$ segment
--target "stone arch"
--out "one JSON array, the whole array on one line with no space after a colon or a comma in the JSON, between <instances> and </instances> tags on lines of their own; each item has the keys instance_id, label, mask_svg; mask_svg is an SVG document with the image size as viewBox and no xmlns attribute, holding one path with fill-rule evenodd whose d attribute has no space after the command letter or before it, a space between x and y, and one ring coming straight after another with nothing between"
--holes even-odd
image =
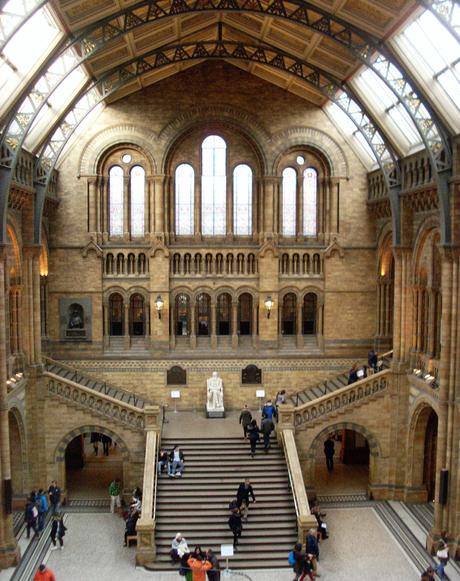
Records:
<instances>
[{"instance_id":1,"label":"stone arch","mask_svg":"<svg viewBox=\"0 0 460 581\"><path fill-rule=\"evenodd\" d=\"M66 449L69 443L75 438L86 433L97 432L108 436L116 441L124 461L130 461L130 453L126 444L121 436L109 429L100 425L85 425L73 429L62 438L56 448L54 454L54 462L64 462Z\"/></svg>"},{"instance_id":2,"label":"stone arch","mask_svg":"<svg viewBox=\"0 0 460 581\"><path fill-rule=\"evenodd\" d=\"M128 300L130 300L133 295L138 294L142 296L146 302L146 304L148 304L150 295L148 290L142 287L136 286L134 287L130 287L126 292L127 301Z\"/></svg>"},{"instance_id":3,"label":"stone arch","mask_svg":"<svg viewBox=\"0 0 460 581\"><path fill-rule=\"evenodd\" d=\"M271 139L270 143L272 156L272 169L273 175L275 175L281 156L290 149L302 146L317 149L325 158L329 165L331 177L336 177L349 178L349 169L347 160L343 151L336 141L324 132L312 127L291 127L274 134Z\"/></svg>"},{"instance_id":4,"label":"stone arch","mask_svg":"<svg viewBox=\"0 0 460 581\"><path fill-rule=\"evenodd\" d=\"M281 288L278 295L280 304L281 304L285 296L290 293L294 294L296 297L297 302L301 296L301 292L298 288L291 286L287 287Z\"/></svg>"},{"instance_id":5,"label":"stone arch","mask_svg":"<svg viewBox=\"0 0 460 581\"><path fill-rule=\"evenodd\" d=\"M104 291L104 301L108 301L111 295L115 293L116 293L120 294L123 298L124 301L126 301L128 297L128 295L127 291L123 287L117 286L112 286Z\"/></svg>"},{"instance_id":6,"label":"stone arch","mask_svg":"<svg viewBox=\"0 0 460 581\"><path fill-rule=\"evenodd\" d=\"M305 287L300 291L299 298L300 301L303 301L306 295L309 294L315 294L317 298L317 300L319 304L323 304L324 302L324 293L323 289L320 288L315 286L309 286Z\"/></svg>"},{"instance_id":7,"label":"stone arch","mask_svg":"<svg viewBox=\"0 0 460 581\"><path fill-rule=\"evenodd\" d=\"M416 234L413 248L414 248L412 255L412 275L415 281L416 272L419 264L421 254L423 251L427 238L432 234L434 230L437 231L440 237L440 227L438 218L432 216L422 222L419 227Z\"/></svg>"},{"instance_id":8,"label":"stone arch","mask_svg":"<svg viewBox=\"0 0 460 581\"><path fill-rule=\"evenodd\" d=\"M337 422L339 423L334 423L322 429L315 437L311 444L307 456L315 460L319 444L326 435L331 432L346 429L355 431L365 437L369 445L369 451L371 456L374 457L382 456L381 446L375 435L363 425L350 422Z\"/></svg>"},{"instance_id":9,"label":"stone arch","mask_svg":"<svg viewBox=\"0 0 460 581\"><path fill-rule=\"evenodd\" d=\"M199 286L198 288L194 289L191 293L191 300L193 304L195 304L199 295L204 294L208 295L210 297L210 301L215 301L216 297L216 289L214 289L208 286Z\"/></svg>"},{"instance_id":10,"label":"stone arch","mask_svg":"<svg viewBox=\"0 0 460 581\"><path fill-rule=\"evenodd\" d=\"M438 418L438 411L431 401L426 398L421 398L418 402L410 418L407 442L407 464L406 487L406 495L409 500L427 501L427 489L424 482L425 439L430 417L434 413Z\"/></svg>"},{"instance_id":11,"label":"stone arch","mask_svg":"<svg viewBox=\"0 0 460 581\"><path fill-rule=\"evenodd\" d=\"M206 124L218 123L227 125L231 128L243 134L249 141L259 160L261 173L265 174L268 166L266 153L263 147L270 139L270 134L258 119L253 114L232 106L215 104L215 105L193 107L183 112L165 126L160 132L158 140L164 142L163 157L160 164L162 171L166 172L168 161L176 143L181 136L197 127L206 119Z\"/></svg>"},{"instance_id":12,"label":"stone arch","mask_svg":"<svg viewBox=\"0 0 460 581\"><path fill-rule=\"evenodd\" d=\"M28 465L27 444L26 435L23 417L20 411L17 407L13 406L8 409L11 464L11 477L14 496L25 494L28 489ZM13 426L10 418L14 418L15 426L17 433L12 432ZM14 447L11 445L12 434L16 442ZM20 452L18 455L18 445L20 448Z\"/></svg>"},{"instance_id":13,"label":"stone arch","mask_svg":"<svg viewBox=\"0 0 460 581\"><path fill-rule=\"evenodd\" d=\"M148 159L150 163L152 172L157 173L157 165L154 158L152 150L152 143L158 142L156 134L134 125L127 125L119 125L107 128L94 135L83 149L78 163L79 171L78 177L91 176L97 175L97 169L101 160L108 150L118 146L127 145L131 144L141 149Z\"/></svg>"}]
</instances>

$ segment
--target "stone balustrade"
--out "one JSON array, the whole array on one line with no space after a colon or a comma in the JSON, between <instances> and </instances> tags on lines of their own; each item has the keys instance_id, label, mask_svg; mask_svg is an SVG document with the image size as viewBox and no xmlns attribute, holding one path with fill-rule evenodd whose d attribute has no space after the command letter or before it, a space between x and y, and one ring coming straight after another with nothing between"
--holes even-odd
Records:
<instances>
[{"instance_id":1,"label":"stone balustrade","mask_svg":"<svg viewBox=\"0 0 460 581\"><path fill-rule=\"evenodd\" d=\"M52 396L83 407L92 412L100 415L109 420L114 421L134 430L144 430L144 412L136 407L76 383L71 380L65 379L46 371L43 374L48 377L47 382L47 391Z\"/></svg>"},{"instance_id":2,"label":"stone balustrade","mask_svg":"<svg viewBox=\"0 0 460 581\"><path fill-rule=\"evenodd\" d=\"M331 393L297 407L292 410L294 416L293 421L296 428L320 420L327 418L330 414L336 413L374 397L386 391L388 387L391 370L388 369L370 376L352 384L339 389Z\"/></svg>"}]
</instances>

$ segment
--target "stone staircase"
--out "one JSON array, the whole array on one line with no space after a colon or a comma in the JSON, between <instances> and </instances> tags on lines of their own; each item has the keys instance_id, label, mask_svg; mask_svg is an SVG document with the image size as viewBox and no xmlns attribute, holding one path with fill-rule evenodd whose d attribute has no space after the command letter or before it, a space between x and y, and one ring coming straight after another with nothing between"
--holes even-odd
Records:
<instances>
[{"instance_id":1,"label":"stone staircase","mask_svg":"<svg viewBox=\"0 0 460 581\"><path fill-rule=\"evenodd\" d=\"M297 407L331 393L348 385L348 380L349 374L347 369L347 371L320 383L312 387L309 387L302 391L300 391L287 398L287 403L288 403ZM391 355L384 355L378 360L382 362L381 369L382 371L390 367L392 359Z\"/></svg>"},{"instance_id":2,"label":"stone staircase","mask_svg":"<svg viewBox=\"0 0 460 581\"><path fill-rule=\"evenodd\" d=\"M95 391L104 396L108 396L114 399L118 400L122 403L128 404L140 409L143 409L145 405L149 403L133 393L108 383L61 362L44 356L43 360L45 373L52 374L62 379L74 382L84 387Z\"/></svg>"},{"instance_id":3,"label":"stone staircase","mask_svg":"<svg viewBox=\"0 0 460 581\"><path fill-rule=\"evenodd\" d=\"M297 539L296 514L285 459L282 451L274 439L270 451L266 454L260 445L253 460L249 452L249 444L242 437L208 438L163 439L161 445L169 451L178 442L185 455L186 471L181 479L170 479L164 474L159 479L156 506L156 532L157 560L148 567L154 570L166 570L178 568L170 562L169 554L172 540L177 532L181 532L192 550L197 543L204 549L211 548L220 556L220 545L232 543L233 538L228 526L228 503L235 497L238 486L246 478L250 478L257 500L256 504L251 504L248 523L243 524L243 534L235 556L230 559L230 567L234 569L286 567L288 553Z\"/></svg>"},{"instance_id":4,"label":"stone staircase","mask_svg":"<svg viewBox=\"0 0 460 581\"><path fill-rule=\"evenodd\" d=\"M109 343L104 350L105 355L117 357L132 358L143 358L149 355L150 351L146 345L144 337L130 337L129 346L125 348L125 341L123 336L120 337L116 336L111 336L109 339Z\"/></svg>"}]
</instances>

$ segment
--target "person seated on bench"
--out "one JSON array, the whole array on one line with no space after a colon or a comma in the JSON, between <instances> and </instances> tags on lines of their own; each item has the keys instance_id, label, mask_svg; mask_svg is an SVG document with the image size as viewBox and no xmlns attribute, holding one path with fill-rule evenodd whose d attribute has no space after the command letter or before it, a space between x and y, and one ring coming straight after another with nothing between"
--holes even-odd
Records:
<instances>
[{"instance_id":1,"label":"person seated on bench","mask_svg":"<svg viewBox=\"0 0 460 581\"><path fill-rule=\"evenodd\" d=\"M170 478L175 477L181 477L184 470L184 455L177 444L169 455L169 473L168 475Z\"/></svg>"},{"instance_id":2,"label":"person seated on bench","mask_svg":"<svg viewBox=\"0 0 460 581\"><path fill-rule=\"evenodd\" d=\"M128 537L136 535L136 527L137 521L139 517L139 514L140 513L136 512L132 515L127 518L126 522L126 526L124 536L124 546L128 546Z\"/></svg>"}]
</instances>

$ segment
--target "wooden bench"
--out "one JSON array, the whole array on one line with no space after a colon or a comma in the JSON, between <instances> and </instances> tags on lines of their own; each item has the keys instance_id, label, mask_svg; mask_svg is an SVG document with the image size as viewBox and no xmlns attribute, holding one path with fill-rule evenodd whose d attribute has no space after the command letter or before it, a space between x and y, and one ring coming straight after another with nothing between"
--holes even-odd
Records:
<instances>
[{"instance_id":1,"label":"wooden bench","mask_svg":"<svg viewBox=\"0 0 460 581\"><path fill-rule=\"evenodd\" d=\"M137 545L137 534L132 534L134 535L127 535L126 540L127 546L130 547L132 542L136 545Z\"/></svg>"}]
</instances>

